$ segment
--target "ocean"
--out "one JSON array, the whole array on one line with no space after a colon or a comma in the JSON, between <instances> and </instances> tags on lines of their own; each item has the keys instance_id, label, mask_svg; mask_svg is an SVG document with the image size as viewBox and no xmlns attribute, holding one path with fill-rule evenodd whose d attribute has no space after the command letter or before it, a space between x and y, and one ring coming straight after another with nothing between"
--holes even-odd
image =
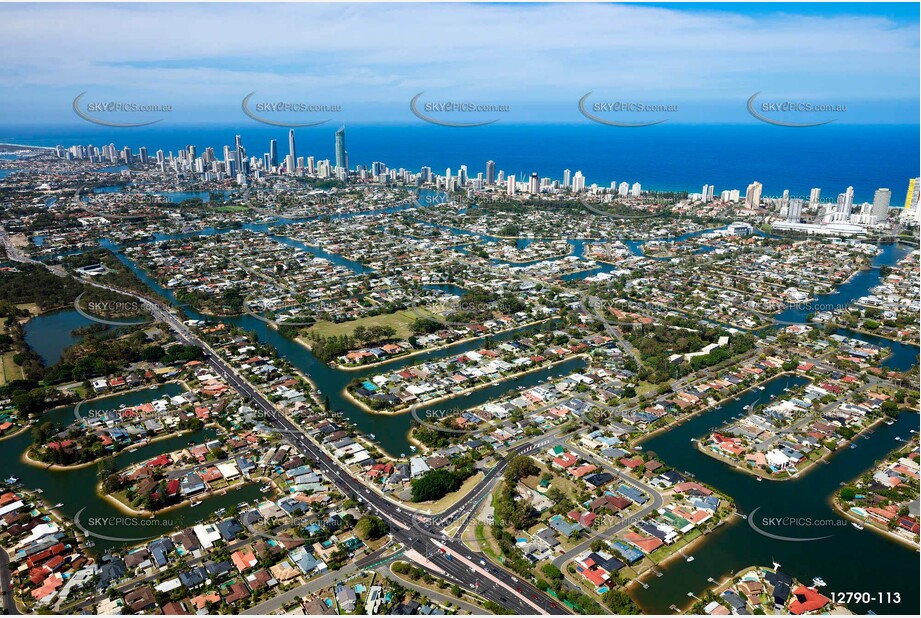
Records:
<instances>
[{"instance_id":1,"label":"ocean","mask_svg":"<svg viewBox=\"0 0 921 618\"><path fill-rule=\"evenodd\" d=\"M619 128L592 124L500 124L471 128L441 127L424 123L379 125L357 124L346 126L346 143L350 167L381 161L389 167L417 171L425 164L441 175L450 167L455 174L465 164L471 177L485 170L486 160L495 160L497 169L520 178L536 171L540 176L561 179L564 169L581 170L590 185L608 186L612 181L640 182L644 189L700 192L703 183L715 185L717 195L723 189L744 189L755 179L763 184L765 196L779 195L788 188L792 197L808 197L811 187L821 187L823 199L833 198L853 185L857 202L871 201L877 187L891 188L893 206L902 205L909 178L919 176L919 127L915 125L858 125L836 124L805 128L777 127L753 121L749 124L725 125L697 125L665 124L639 128ZM117 148L147 146L151 156L158 149L175 152L193 143L201 153L209 145L221 156L224 145L233 145L236 133L241 135L248 155L259 157L268 150L270 139L277 139L280 157L288 153L287 130L246 121L234 126L165 124L124 130L83 124L60 126L0 126L0 142L43 146L115 143ZM334 135L337 125L331 124L296 130L297 155L334 160Z\"/></svg>"}]
</instances>

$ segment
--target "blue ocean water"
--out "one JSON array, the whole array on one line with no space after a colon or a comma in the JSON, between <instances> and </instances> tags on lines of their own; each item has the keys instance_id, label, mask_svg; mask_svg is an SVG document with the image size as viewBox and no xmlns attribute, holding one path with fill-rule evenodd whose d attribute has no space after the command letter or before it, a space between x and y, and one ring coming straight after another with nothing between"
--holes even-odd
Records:
<instances>
[{"instance_id":1,"label":"blue ocean water","mask_svg":"<svg viewBox=\"0 0 921 618\"><path fill-rule=\"evenodd\" d=\"M779 127L758 123L730 125L696 125L666 124L640 128L614 128L591 123L514 125L497 123L486 127L456 128L434 126L420 122L415 124L347 125L346 142L351 167L380 161L392 168L405 168L415 171L428 164L437 173L467 165L470 177L484 170L486 160L495 160L497 169L518 176L534 173L560 180L564 169L581 170L590 184L608 185L613 181L641 182L645 189L700 191L703 184L714 184L717 190L742 189L756 179L764 185L764 195L778 195L788 188L793 196L808 196L811 187L821 187L824 198L832 198L852 185L857 201L870 201L877 187L891 188L893 205L902 204L909 178L919 176L919 125L858 125L836 124L806 128ZM209 145L219 153L240 134L249 155L259 157L268 150L270 139L278 139L280 156L288 153L287 130L248 122L235 125L154 125L142 128L116 129L84 124L60 126L0 126L0 141L41 146L113 143L135 149L143 145L152 153L159 149L175 152L193 143L201 153ZM296 130L297 155L333 160L336 124Z\"/></svg>"}]
</instances>

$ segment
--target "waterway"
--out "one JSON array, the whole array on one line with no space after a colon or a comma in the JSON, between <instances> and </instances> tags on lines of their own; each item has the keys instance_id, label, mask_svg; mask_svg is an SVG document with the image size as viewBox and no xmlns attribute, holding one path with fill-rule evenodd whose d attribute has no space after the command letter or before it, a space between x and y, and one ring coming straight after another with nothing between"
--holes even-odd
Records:
<instances>
[{"instance_id":1,"label":"waterway","mask_svg":"<svg viewBox=\"0 0 921 618\"><path fill-rule=\"evenodd\" d=\"M691 551L696 560L689 563L679 559L662 568L663 576L647 578L648 589L636 588L634 596L646 612L669 613L669 605L688 606L688 591L698 595L709 586L708 576L720 580L735 570L754 564L769 565L776 559L785 571L808 584L816 575L825 579L831 591L898 591L902 596L900 605L853 605L852 610L882 613L911 613L919 606L917 553L868 530L859 531L850 526L811 525L773 526L768 531L785 536L817 537L832 534L831 538L808 542L777 541L758 534L746 520L739 519L723 526ZM842 483L860 475L897 445L895 436L907 437L911 429L919 427L917 414L902 414L893 426L882 425L858 443L858 448L844 450L797 479L784 482L756 482L754 478L697 451L691 439L704 437L709 430L744 412L743 407L801 382L801 378L781 377L762 391L753 391L721 409L707 412L650 439L643 447L660 454L667 463L734 497L741 513L753 514L756 525L771 517L808 518L811 522L839 519L831 509L829 499ZM381 372L392 372L415 363L449 357L483 345L479 340L391 362L381 367L350 371L336 370L317 360L304 346L281 336L275 329L250 316L222 319L254 333L310 378L329 399L333 410L341 410L362 432L376 434L382 449L394 455L408 452L409 415L376 415L363 412L342 396L347 383ZM32 468L15 472L30 487L42 486L51 502L65 502L95 483L95 470L51 473ZM455 408L471 407L584 366L583 359L571 359L555 367L542 369L519 380L497 384L443 404ZM894 350L885 365L903 370L918 360L918 348L854 333L847 334ZM854 277L833 296L839 304L866 294L878 282L879 270L869 270ZM151 288L178 305L172 291L162 287L110 244L120 260ZM873 265L893 264L911 250L897 245L885 245ZM120 455L120 466L170 449L169 444L160 443L131 454ZM115 510L100 500L90 500L87 512L110 513ZM16 453L22 451L32 439L26 435L9 440ZM197 514L188 508L169 515L194 519ZM220 507L217 496L209 500L206 512ZM214 321L185 307L188 317ZM302 243L286 239L286 244L315 252ZM494 339L501 340L520 335L514 330ZM802 320L806 315L787 313L784 318ZM274 224L260 224L251 228L266 231ZM248 498L224 497L229 504ZM66 514L72 517L78 509L64 508ZM355 263L336 262L354 268Z\"/></svg>"},{"instance_id":2,"label":"waterway","mask_svg":"<svg viewBox=\"0 0 921 618\"><path fill-rule=\"evenodd\" d=\"M43 496L49 505L64 504L58 510L71 521L79 513L80 524L91 533L121 539L115 540L93 537L95 544L94 551L103 552L110 548L140 543L144 539L152 539L175 528L193 525L219 508L228 508L242 502L255 500L261 496L258 484L250 484L221 495L202 498L202 504L195 507L187 506L162 514L151 522L146 519L127 516L108 501L96 496L97 469L95 465L77 469L53 471L24 463L19 458L33 443L32 433L28 431L0 443L0 447L11 456L6 459L4 477L15 476L26 489L43 489ZM214 429L206 429L154 442L131 452L123 451L114 457L119 469L153 458L160 454L186 447L190 441L200 444L215 437ZM174 382L152 389L146 389L109 397L84 404L81 411L85 415L88 409L105 410L118 409L122 404L127 407L182 393L184 388ZM75 406L65 406L48 411L40 422L51 422L65 426L75 421Z\"/></svg>"},{"instance_id":3,"label":"waterway","mask_svg":"<svg viewBox=\"0 0 921 618\"><path fill-rule=\"evenodd\" d=\"M901 604L849 605L856 613L915 613L919 604L917 552L867 529L860 531L848 524L831 526L827 520L842 521L832 508L829 500L842 483L860 476L899 444L894 437L908 438L911 430L918 428L918 414L904 412L892 426L878 425L872 434L857 441L857 449L845 449L793 480L757 482L754 477L698 451L691 439L703 438L713 429L744 413L743 407L768 400L772 394L782 397L783 389L805 383L803 378L785 375L769 384L764 391L754 390L718 410L709 411L642 443L645 450L657 452L668 464L732 496L740 512L748 515L756 526L772 534L796 538L830 537L822 540L802 542L782 541L762 536L751 527L749 521L737 517L687 552L694 557L693 563L678 559L661 568L664 576L644 578L649 588L635 587L632 595L647 613L670 613L671 604L685 609L692 601L687 592L700 596L710 585L708 577L722 582L730 574L747 566L780 563L782 570L809 585L814 577L822 577L829 587L822 592L865 591L888 591L901 593ZM774 524L768 518L790 518L786 525Z\"/></svg>"},{"instance_id":4,"label":"waterway","mask_svg":"<svg viewBox=\"0 0 921 618\"><path fill-rule=\"evenodd\" d=\"M25 342L40 356L45 366L51 366L59 361L65 349L79 342L83 337L71 334L76 329L90 326L95 323L82 316L74 310L70 309L43 314L30 319L23 328Z\"/></svg>"}]
</instances>

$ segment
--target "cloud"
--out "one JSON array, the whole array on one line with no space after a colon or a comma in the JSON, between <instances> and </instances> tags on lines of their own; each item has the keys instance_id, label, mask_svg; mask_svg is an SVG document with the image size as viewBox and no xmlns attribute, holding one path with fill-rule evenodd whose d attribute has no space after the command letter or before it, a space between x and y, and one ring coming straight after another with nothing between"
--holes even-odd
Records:
<instances>
[{"instance_id":1,"label":"cloud","mask_svg":"<svg viewBox=\"0 0 921 618\"><path fill-rule=\"evenodd\" d=\"M404 108L411 96L422 90L446 93L456 97L539 105L568 105L589 90L625 97L688 102L734 102L760 90L777 96L850 101L918 101L918 25L869 15L748 14L632 5L570 4L513 5L505 4L249 4L60 5L3 5L0 9L0 101L13 121L32 117L69 119L69 103L80 91L164 102L201 113L234 113L243 95L254 90L271 95L369 107L372 102Z\"/></svg>"}]
</instances>

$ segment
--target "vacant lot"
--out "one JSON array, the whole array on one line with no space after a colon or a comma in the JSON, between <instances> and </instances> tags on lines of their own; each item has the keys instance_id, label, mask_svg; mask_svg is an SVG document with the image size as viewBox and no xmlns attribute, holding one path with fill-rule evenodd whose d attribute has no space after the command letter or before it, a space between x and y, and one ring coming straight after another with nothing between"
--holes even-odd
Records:
<instances>
[{"instance_id":1,"label":"vacant lot","mask_svg":"<svg viewBox=\"0 0 921 618\"><path fill-rule=\"evenodd\" d=\"M432 315L423 309L419 308L414 310L406 310L393 313L366 317L339 323L335 323L327 321L319 321L308 329L307 333L320 335L324 337L347 335L351 335L356 327L361 326L368 328L375 326L389 326L395 330L397 338L405 339L412 335L410 327L413 322L423 316L427 317Z\"/></svg>"}]
</instances>

